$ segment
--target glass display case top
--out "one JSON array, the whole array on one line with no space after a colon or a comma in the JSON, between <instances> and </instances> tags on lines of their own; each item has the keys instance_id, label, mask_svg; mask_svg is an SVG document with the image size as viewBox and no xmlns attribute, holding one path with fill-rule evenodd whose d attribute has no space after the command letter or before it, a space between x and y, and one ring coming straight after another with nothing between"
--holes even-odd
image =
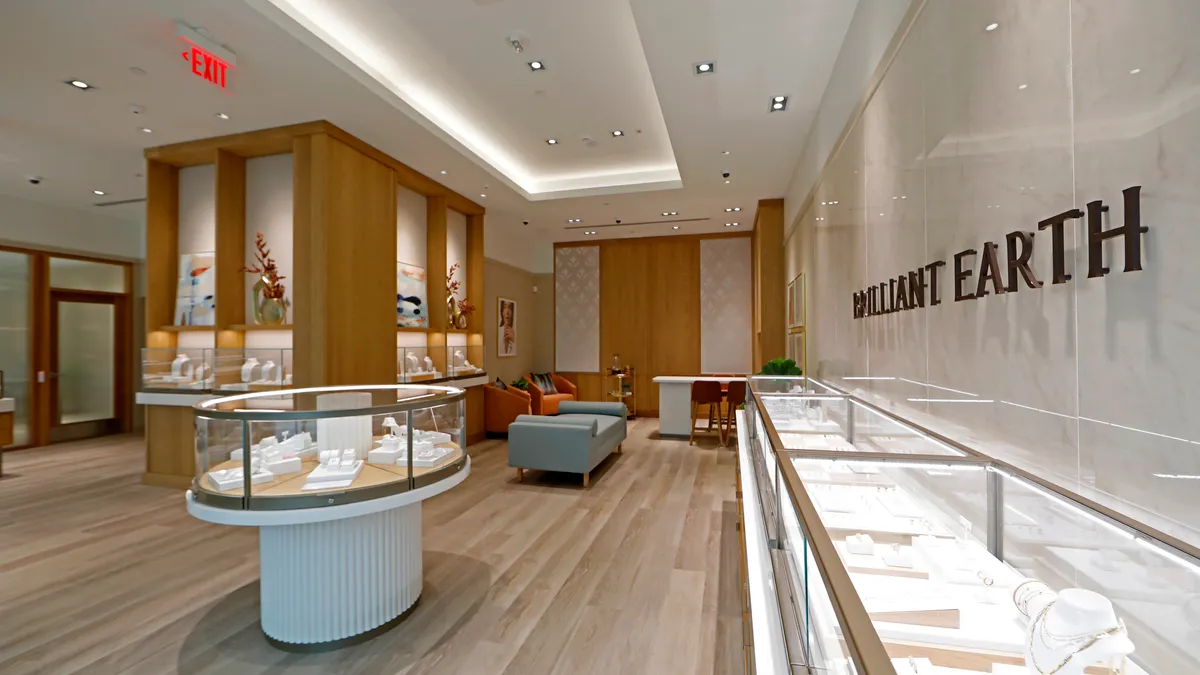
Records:
<instances>
[{"instance_id":1,"label":"glass display case top","mask_svg":"<svg viewBox=\"0 0 1200 675\"><path fill-rule=\"evenodd\" d=\"M486 374L483 367L484 347L479 345L444 346L414 346L397 348L397 383L422 383L435 382L458 378L474 377Z\"/></svg>"},{"instance_id":2,"label":"glass display case top","mask_svg":"<svg viewBox=\"0 0 1200 675\"><path fill-rule=\"evenodd\" d=\"M465 397L462 389L420 385L380 385L265 391L209 400L194 406L196 426L196 472L192 493L202 502L224 508L270 510L320 507L372 499L416 488L455 473L465 464Z\"/></svg>"},{"instance_id":3,"label":"glass display case top","mask_svg":"<svg viewBox=\"0 0 1200 675\"><path fill-rule=\"evenodd\" d=\"M777 529L786 577L801 597L798 640L810 664L832 672L855 672L843 618L825 584L821 567L813 557L814 539L827 537L874 631L896 675L1050 674L1119 673L1146 675L1200 674L1200 563L1186 546L1010 467L965 452L939 459L928 449L906 458L861 438L863 424L887 422L919 435L921 428L880 414L878 420L864 421L873 410L854 397L827 400L798 394L757 394L746 407L759 490L776 511L767 516ZM833 406L824 413L837 421L830 434L859 451L851 458L837 448L780 448L773 438L785 439L791 424L820 422L815 406ZM782 486L793 478L804 500L794 500ZM837 415L857 409L852 423ZM807 512L818 520L802 527Z\"/></svg>"},{"instance_id":4,"label":"glass display case top","mask_svg":"<svg viewBox=\"0 0 1200 675\"><path fill-rule=\"evenodd\" d=\"M292 350L276 348L244 348L224 349L202 348L143 348L142 353L142 391L206 393L211 392L248 392L280 389L292 386Z\"/></svg>"}]
</instances>

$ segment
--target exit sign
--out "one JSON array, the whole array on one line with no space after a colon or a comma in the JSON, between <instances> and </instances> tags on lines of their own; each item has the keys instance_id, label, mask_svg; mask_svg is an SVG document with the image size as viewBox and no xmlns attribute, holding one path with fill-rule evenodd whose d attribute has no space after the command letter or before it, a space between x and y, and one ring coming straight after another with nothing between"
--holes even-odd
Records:
<instances>
[{"instance_id":1,"label":"exit sign","mask_svg":"<svg viewBox=\"0 0 1200 675\"><path fill-rule=\"evenodd\" d=\"M185 47L182 53L183 58L189 62L191 73L226 91L231 83L232 65L213 53L185 39L183 40Z\"/></svg>"},{"instance_id":2,"label":"exit sign","mask_svg":"<svg viewBox=\"0 0 1200 675\"><path fill-rule=\"evenodd\" d=\"M181 55L193 75L224 91L231 91L233 82L233 73L236 63L236 58L234 54L214 39L212 35L204 28L194 28L181 20L176 20L176 32L181 48Z\"/></svg>"}]
</instances>

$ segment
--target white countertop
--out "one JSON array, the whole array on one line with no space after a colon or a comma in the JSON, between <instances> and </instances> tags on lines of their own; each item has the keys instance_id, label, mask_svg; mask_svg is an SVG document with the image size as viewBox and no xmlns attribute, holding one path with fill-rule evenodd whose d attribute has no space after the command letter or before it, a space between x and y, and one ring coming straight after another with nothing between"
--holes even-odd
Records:
<instances>
[{"instance_id":1,"label":"white countertop","mask_svg":"<svg viewBox=\"0 0 1200 675\"><path fill-rule=\"evenodd\" d=\"M725 383L738 380L745 380L748 376L742 375L737 376L658 376L653 378L653 382L661 384L670 384L674 383L681 384L688 384L698 381L713 381Z\"/></svg>"},{"instance_id":2,"label":"white countertop","mask_svg":"<svg viewBox=\"0 0 1200 675\"><path fill-rule=\"evenodd\" d=\"M15 411L15 400L12 398L2 398L0 401L0 413L11 412Z\"/></svg>"}]
</instances>

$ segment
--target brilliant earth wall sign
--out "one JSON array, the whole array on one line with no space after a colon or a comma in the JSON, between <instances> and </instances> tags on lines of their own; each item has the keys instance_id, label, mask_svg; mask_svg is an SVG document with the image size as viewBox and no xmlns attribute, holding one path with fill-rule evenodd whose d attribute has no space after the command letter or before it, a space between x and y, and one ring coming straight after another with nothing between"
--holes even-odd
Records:
<instances>
[{"instance_id":1,"label":"brilliant earth wall sign","mask_svg":"<svg viewBox=\"0 0 1200 675\"><path fill-rule=\"evenodd\" d=\"M1124 237L1124 272L1142 271L1142 235L1149 229L1140 224L1140 185L1124 189L1124 225L1104 231L1101 216L1110 209L1099 200L1087 203L1087 213L1075 208L1038 222L1038 231L1050 229L1052 253L1051 279L1053 284L1067 283L1073 277L1066 272L1064 226L1068 221L1087 217L1088 278L1102 277L1111 271L1103 263L1103 241L1115 237ZM996 242L985 242L981 251L969 249L953 254L953 283L954 301L978 299L990 294L1017 293L1022 283L1031 289L1039 289L1044 285L1030 265L1034 243L1034 232L1014 231L1006 235L1004 242L1005 262L1001 265L999 253L1000 247ZM938 305L942 300L941 272L947 262L939 260L853 294L854 319Z\"/></svg>"}]
</instances>

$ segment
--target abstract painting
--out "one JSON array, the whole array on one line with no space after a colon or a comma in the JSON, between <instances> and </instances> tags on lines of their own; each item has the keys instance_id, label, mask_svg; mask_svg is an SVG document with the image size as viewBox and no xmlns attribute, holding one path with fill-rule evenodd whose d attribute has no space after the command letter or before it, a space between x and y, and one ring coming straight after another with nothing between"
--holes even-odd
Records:
<instances>
[{"instance_id":1,"label":"abstract painting","mask_svg":"<svg viewBox=\"0 0 1200 675\"><path fill-rule=\"evenodd\" d=\"M498 297L498 321L497 348L499 357L508 357L515 356L517 352L516 347L516 301Z\"/></svg>"},{"instance_id":2,"label":"abstract painting","mask_svg":"<svg viewBox=\"0 0 1200 675\"><path fill-rule=\"evenodd\" d=\"M174 324L181 326L215 326L215 252L210 252L181 254Z\"/></svg>"},{"instance_id":3,"label":"abstract painting","mask_svg":"<svg viewBox=\"0 0 1200 675\"><path fill-rule=\"evenodd\" d=\"M397 327L424 328L429 328L426 286L426 274L424 268L398 261L397 266Z\"/></svg>"}]
</instances>

